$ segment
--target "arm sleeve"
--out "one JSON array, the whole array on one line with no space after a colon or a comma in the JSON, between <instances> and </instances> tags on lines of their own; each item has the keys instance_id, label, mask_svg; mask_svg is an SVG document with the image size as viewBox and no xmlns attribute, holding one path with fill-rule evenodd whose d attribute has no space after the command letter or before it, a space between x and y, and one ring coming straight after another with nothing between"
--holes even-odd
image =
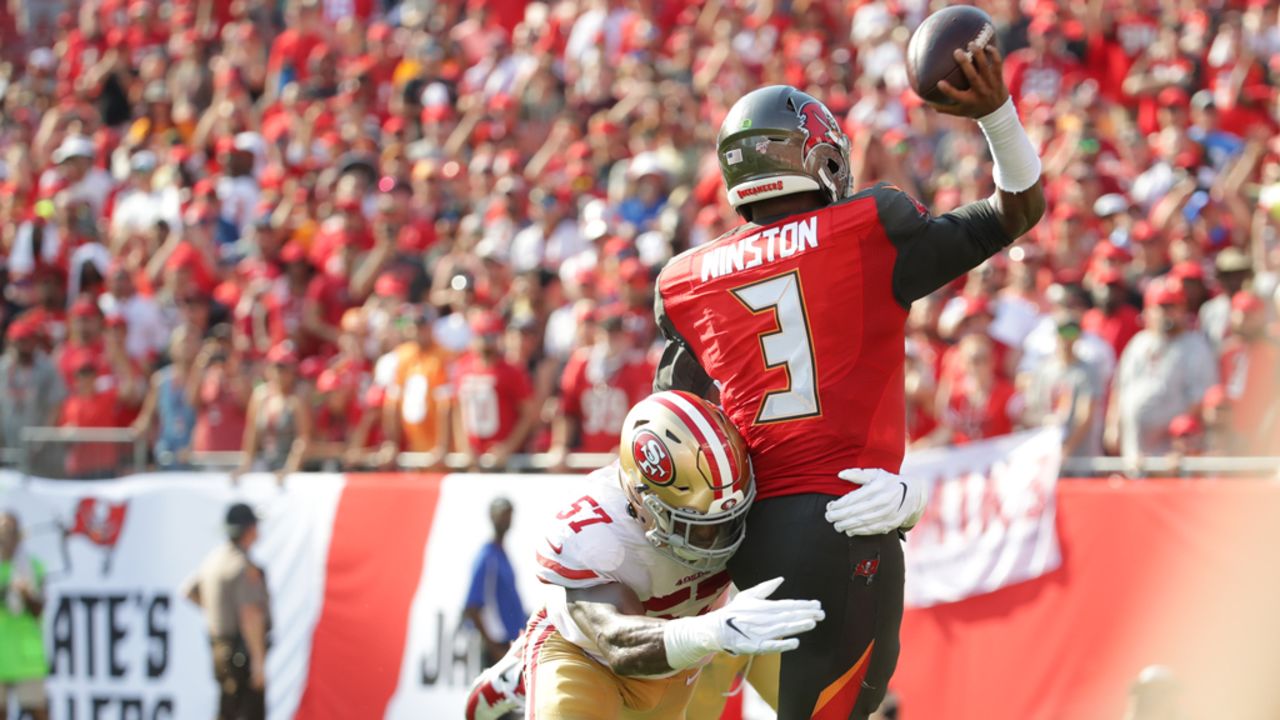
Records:
<instances>
[{"instance_id":1,"label":"arm sleeve","mask_svg":"<svg viewBox=\"0 0 1280 720\"><path fill-rule=\"evenodd\" d=\"M254 605L259 607L266 608L267 604L266 588L262 572L255 567L247 567L236 582L235 595L237 607L247 605Z\"/></svg>"},{"instance_id":2,"label":"arm sleeve","mask_svg":"<svg viewBox=\"0 0 1280 720\"><path fill-rule=\"evenodd\" d=\"M873 190L880 222L897 252L893 273L893 290L895 298L904 307L953 281L1009 245L1013 241L1004 230L994 205L986 198L935 218L918 202L894 186L883 184Z\"/></svg>"},{"instance_id":3,"label":"arm sleeve","mask_svg":"<svg viewBox=\"0 0 1280 720\"><path fill-rule=\"evenodd\" d=\"M464 608L482 608L484 604L483 591L485 577L490 571L489 565L491 556L486 550L475 561Z\"/></svg>"},{"instance_id":4,"label":"arm sleeve","mask_svg":"<svg viewBox=\"0 0 1280 720\"><path fill-rule=\"evenodd\" d=\"M655 318L659 329L665 339L666 343L655 373L653 388L655 392L670 390L683 390L705 398L711 397L715 389L714 382L702 367L693 351L676 330L665 312L660 286L655 296Z\"/></svg>"}]
</instances>

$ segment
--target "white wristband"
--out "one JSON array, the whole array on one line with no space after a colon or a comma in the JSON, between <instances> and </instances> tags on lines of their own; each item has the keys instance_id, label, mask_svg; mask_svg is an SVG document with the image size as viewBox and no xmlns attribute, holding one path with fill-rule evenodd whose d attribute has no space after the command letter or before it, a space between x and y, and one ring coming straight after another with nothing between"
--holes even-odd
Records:
<instances>
[{"instance_id":1,"label":"white wristband","mask_svg":"<svg viewBox=\"0 0 1280 720\"><path fill-rule=\"evenodd\" d=\"M1018 193L1025 191L1035 184L1041 173L1041 161L1018 117L1012 98L1008 98L1004 104L991 113L976 120L987 140L994 162L993 176L996 186L1003 191Z\"/></svg>"},{"instance_id":2,"label":"white wristband","mask_svg":"<svg viewBox=\"0 0 1280 720\"><path fill-rule=\"evenodd\" d=\"M714 624L706 622L708 616L671 619L663 625L663 637L668 665L674 670L681 670L694 666L706 656L719 650Z\"/></svg>"}]
</instances>

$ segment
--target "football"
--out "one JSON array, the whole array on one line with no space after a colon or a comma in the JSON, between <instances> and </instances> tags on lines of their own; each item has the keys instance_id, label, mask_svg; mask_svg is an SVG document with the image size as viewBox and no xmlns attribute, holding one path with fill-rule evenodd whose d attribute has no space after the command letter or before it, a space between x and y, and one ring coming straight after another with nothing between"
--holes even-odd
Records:
<instances>
[{"instance_id":1,"label":"football","mask_svg":"<svg viewBox=\"0 0 1280 720\"><path fill-rule=\"evenodd\" d=\"M994 24L987 13L973 6L959 5L946 8L928 16L910 38L907 54L907 70L912 87L919 96L932 103L951 104L951 100L937 88L938 82L944 79L956 89L969 89L969 82L954 57L954 49L966 49L970 42L976 43L979 48L996 41Z\"/></svg>"}]
</instances>

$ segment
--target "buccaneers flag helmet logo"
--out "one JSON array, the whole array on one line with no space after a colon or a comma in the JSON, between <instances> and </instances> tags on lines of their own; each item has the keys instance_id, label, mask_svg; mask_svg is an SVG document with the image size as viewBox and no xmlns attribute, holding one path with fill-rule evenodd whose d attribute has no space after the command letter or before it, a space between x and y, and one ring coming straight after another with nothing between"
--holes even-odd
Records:
<instances>
[{"instance_id":1,"label":"buccaneers flag helmet logo","mask_svg":"<svg viewBox=\"0 0 1280 720\"><path fill-rule=\"evenodd\" d=\"M837 121L827 108L818 102L808 102L801 106L797 112L799 116L801 125L800 129L805 133L805 140L803 146L803 157L807 161L812 151L819 145L826 144L840 150L845 149L847 142L846 138Z\"/></svg>"}]
</instances>

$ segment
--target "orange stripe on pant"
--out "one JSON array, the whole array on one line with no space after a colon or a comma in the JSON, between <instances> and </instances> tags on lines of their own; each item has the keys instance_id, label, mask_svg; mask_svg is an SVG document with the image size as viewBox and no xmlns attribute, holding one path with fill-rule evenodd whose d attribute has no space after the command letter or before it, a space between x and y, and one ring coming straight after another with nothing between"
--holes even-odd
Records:
<instances>
[{"instance_id":1,"label":"orange stripe on pant","mask_svg":"<svg viewBox=\"0 0 1280 720\"><path fill-rule=\"evenodd\" d=\"M295 720L318 720L383 717L399 680L407 634L410 607L424 568L424 549L434 516L442 477L420 475L350 475L337 506L326 566L325 590L321 613L314 630L306 685ZM359 658L351 655L352 648L359 648Z\"/></svg>"},{"instance_id":2,"label":"orange stripe on pant","mask_svg":"<svg viewBox=\"0 0 1280 720\"><path fill-rule=\"evenodd\" d=\"M873 640L856 663L839 678L826 687L819 695L811 720L847 720L856 705L862 682L869 666L869 660L874 644Z\"/></svg>"}]
</instances>

